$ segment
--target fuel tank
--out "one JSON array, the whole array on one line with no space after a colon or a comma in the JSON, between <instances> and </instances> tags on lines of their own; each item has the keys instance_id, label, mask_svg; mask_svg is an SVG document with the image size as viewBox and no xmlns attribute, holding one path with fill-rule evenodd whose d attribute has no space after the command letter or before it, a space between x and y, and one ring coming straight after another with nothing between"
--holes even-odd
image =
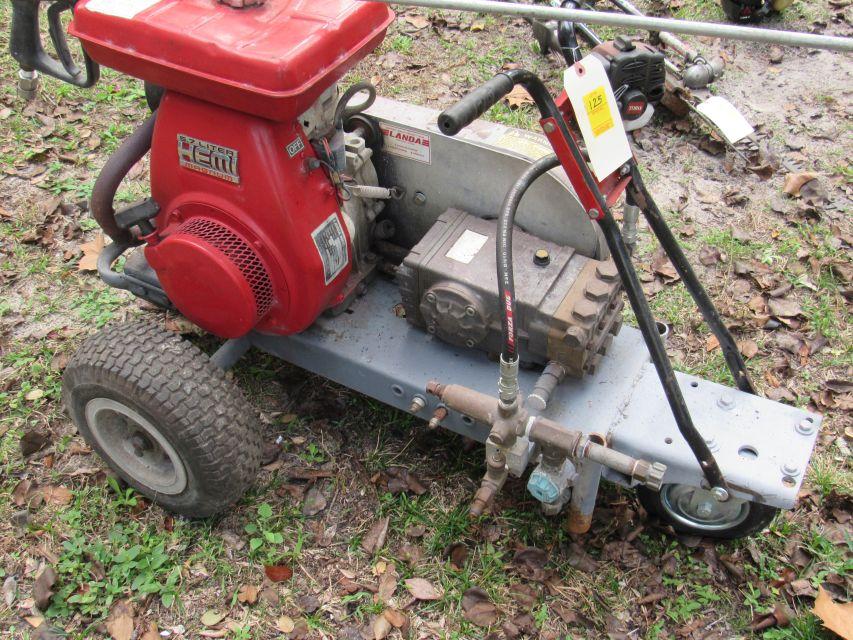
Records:
<instances>
[{"instance_id":1,"label":"fuel tank","mask_svg":"<svg viewBox=\"0 0 853 640\"><path fill-rule=\"evenodd\" d=\"M381 42L394 14L385 4L355 0L267 0L263 4L238 9L214 0L78 0L69 32L80 39L87 53L100 64L166 88L247 113L279 121L297 118L329 87Z\"/></svg>"}]
</instances>

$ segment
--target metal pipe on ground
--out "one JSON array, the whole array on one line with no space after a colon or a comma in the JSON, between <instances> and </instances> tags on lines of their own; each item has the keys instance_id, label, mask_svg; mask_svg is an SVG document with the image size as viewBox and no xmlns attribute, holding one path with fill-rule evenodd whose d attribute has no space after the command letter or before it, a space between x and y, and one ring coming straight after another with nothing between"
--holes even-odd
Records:
<instances>
[{"instance_id":1,"label":"metal pipe on ground","mask_svg":"<svg viewBox=\"0 0 853 640\"><path fill-rule=\"evenodd\" d=\"M492 0L377 0L383 3L439 9L468 11L487 14L513 16L544 20L565 20L590 24L701 36L718 37L728 39L786 46L797 46L846 52L853 52L853 39L842 37L749 27L615 13L532 5L523 5Z\"/></svg>"}]
</instances>

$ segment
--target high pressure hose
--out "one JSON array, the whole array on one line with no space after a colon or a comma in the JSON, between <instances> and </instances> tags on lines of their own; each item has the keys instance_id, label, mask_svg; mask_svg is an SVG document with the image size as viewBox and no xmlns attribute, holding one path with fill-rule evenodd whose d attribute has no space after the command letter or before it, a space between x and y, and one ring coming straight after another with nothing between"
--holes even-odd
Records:
<instances>
[{"instance_id":1,"label":"high pressure hose","mask_svg":"<svg viewBox=\"0 0 853 640\"><path fill-rule=\"evenodd\" d=\"M127 229L123 229L118 226L115 217L114 200L119 186L132 167L145 156L151 147L156 117L156 111L126 139L108 160L97 179L92 194L90 208L94 218L104 232L114 243L129 246L141 242Z\"/></svg>"},{"instance_id":2,"label":"high pressure hose","mask_svg":"<svg viewBox=\"0 0 853 640\"><path fill-rule=\"evenodd\" d=\"M518 358L517 342L516 307L512 255L512 235L516 213L522 198L532 183L542 175L559 166L560 162L556 155L550 154L541 158L529 166L516 181L508 191L501 208L497 226L496 255L497 277L502 293L502 320L503 342L501 357L507 363L517 362Z\"/></svg>"}]
</instances>

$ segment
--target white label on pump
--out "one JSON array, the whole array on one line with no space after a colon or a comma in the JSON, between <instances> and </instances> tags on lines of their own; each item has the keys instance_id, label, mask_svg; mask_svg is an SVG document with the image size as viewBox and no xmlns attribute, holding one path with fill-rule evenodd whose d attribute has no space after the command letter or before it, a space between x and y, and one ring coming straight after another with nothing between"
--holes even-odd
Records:
<instances>
[{"instance_id":1,"label":"white label on pump","mask_svg":"<svg viewBox=\"0 0 853 640\"><path fill-rule=\"evenodd\" d=\"M127 19L131 19L140 13L159 3L162 0L90 0L85 4L85 8L93 12Z\"/></svg>"},{"instance_id":2,"label":"white label on pump","mask_svg":"<svg viewBox=\"0 0 853 640\"><path fill-rule=\"evenodd\" d=\"M469 264L484 245L488 239L488 237L470 230L466 229L456 241L448 252L446 253L446 257L464 264Z\"/></svg>"},{"instance_id":3,"label":"white label on pump","mask_svg":"<svg viewBox=\"0 0 853 640\"><path fill-rule=\"evenodd\" d=\"M325 284L327 285L339 275L349 262L347 239L337 214L335 211L312 232L312 237L322 261L324 269Z\"/></svg>"},{"instance_id":4,"label":"white label on pump","mask_svg":"<svg viewBox=\"0 0 853 640\"><path fill-rule=\"evenodd\" d=\"M381 125L384 141L382 151L389 154L427 164L431 164L431 140L429 134L391 124L383 121Z\"/></svg>"},{"instance_id":5,"label":"white label on pump","mask_svg":"<svg viewBox=\"0 0 853 640\"><path fill-rule=\"evenodd\" d=\"M598 58L591 54L564 71L564 88L569 99L585 142L593 172L599 181L614 172L630 159L632 155L613 90L602 64Z\"/></svg>"},{"instance_id":6,"label":"white label on pump","mask_svg":"<svg viewBox=\"0 0 853 640\"><path fill-rule=\"evenodd\" d=\"M718 128L720 132L731 145L753 133L754 129L736 107L727 100L719 96L713 96L697 105L696 109Z\"/></svg>"}]
</instances>

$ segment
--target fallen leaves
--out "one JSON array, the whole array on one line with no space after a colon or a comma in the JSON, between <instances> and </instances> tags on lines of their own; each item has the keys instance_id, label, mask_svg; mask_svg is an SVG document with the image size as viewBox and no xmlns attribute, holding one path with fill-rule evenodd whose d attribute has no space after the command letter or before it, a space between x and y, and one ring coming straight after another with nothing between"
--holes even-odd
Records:
<instances>
[{"instance_id":1,"label":"fallen leaves","mask_svg":"<svg viewBox=\"0 0 853 640\"><path fill-rule=\"evenodd\" d=\"M53 593L53 588L58 578L56 571L50 566L46 566L36 579L34 583L32 596L37 607L41 610L45 610L49 606Z\"/></svg>"},{"instance_id":2,"label":"fallen leaves","mask_svg":"<svg viewBox=\"0 0 853 640\"><path fill-rule=\"evenodd\" d=\"M361 546L364 551L370 555L377 553L385 544L390 518L385 516L373 524L361 542Z\"/></svg>"},{"instance_id":3,"label":"fallen leaves","mask_svg":"<svg viewBox=\"0 0 853 640\"><path fill-rule=\"evenodd\" d=\"M785 176L783 188L783 192L790 197L799 197L802 187L809 182L817 178L818 174L810 172L803 172L799 173L790 173Z\"/></svg>"},{"instance_id":4,"label":"fallen leaves","mask_svg":"<svg viewBox=\"0 0 853 640\"><path fill-rule=\"evenodd\" d=\"M505 102L510 109L517 109L525 105L531 105L535 103L525 88L519 84L514 87L504 98Z\"/></svg>"},{"instance_id":5,"label":"fallen leaves","mask_svg":"<svg viewBox=\"0 0 853 640\"><path fill-rule=\"evenodd\" d=\"M769 298L767 301L767 306L771 315L780 318L791 318L802 315L803 312L798 302L788 298Z\"/></svg>"},{"instance_id":6,"label":"fallen leaves","mask_svg":"<svg viewBox=\"0 0 853 640\"><path fill-rule=\"evenodd\" d=\"M259 591L258 587L251 585L242 585L238 590L237 597L237 601L244 604L252 605L256 603L258 599Z\"/></svg>"},{"instance_id":7,"label":"fallen leaves","mask_svg":"<svg viewBox=\"0 0 853 640\"><path fill-rule=\"evenodd\" d=\"M97 271L97 262L99 257L105 246L105 238L104 234L99 232L93 240L79 246L83 254L78 263L78 270L84 272L93 271Z\"/></svg>"},{"instance_id":8,"label":"fallen leaves","mask_svg":"<svg viewBox=\"0 0 853 640\"><path fill-rule=\"evenodd\" d=\"M105 625L110 637L114 640L132 640L135 624L135 612L131 603L127 600L120 600L113 605Z\"/></svg>"},{"instance_id":9,"label":"fallen leaves","mask_svg":"<svg viewBox=\"0 0 853 640\"><path fill-rule=\"evenodd\" d=\"M218 625L225 619L226 615L225 613L215 610L207 610L201 615L200 622L206 627L212 627Z\"/></svg>"},{"instance_id":10,"label":"fallen leaves","mask_svg":"<svg viewBox=\"0 0 853 640\"><path fill-rule=\"evenodd\" d=\"M295 626L295 622L291 617L287 616L280 616L276 621L276 629L283 633L288 634L294 630Z\"/></svg>"},{"instance_id":11,"label":"fallen leaves","mask_svg":"<svg viewBox=\"0 0 853 640\"><path fill-rule=\"evenodd\" d=\"M840 604L833 601L832 599L823 587L819 585L814 607L812 611L822 622L823 626L837 634L845 640L853 640L853 602Z\"/></svg>"},{"instance_id":12,"label":"fallen leaves","mask_svg":"<svg viewBox=\"0 0 853 640\"><path fill-rule=\"evenodd\" d=\"M487 593L482 589L478 587L471 587L463 593L462 602L463 614L466 620L479 627L489 627L496 623L498 618L498 612L496 607L491 601Z\"/></svg>"},{"instance_id":13,"label":"fallen leaves","mask_svg":"<svg viewBox=\"0 0 853 640\"><path fill-rule=\"evenodd\" d=\"M267 578L273 582L283 582L291 579L293 575L293 571L292 568L286 565L264 565L264 571Z\"/></svg>"},{"instance_id":14,"label":"fallen leaves","mask_svg":"<svg viewBox=\"0 0 853 640\"><path fill-rule=\"evenodd\" d=\"M413 597L419 600L427 601L438 600L443 596L443 592L427 580L422 578L412 578L405 580L404 584Z\"/></svg>"}]
</instances>

